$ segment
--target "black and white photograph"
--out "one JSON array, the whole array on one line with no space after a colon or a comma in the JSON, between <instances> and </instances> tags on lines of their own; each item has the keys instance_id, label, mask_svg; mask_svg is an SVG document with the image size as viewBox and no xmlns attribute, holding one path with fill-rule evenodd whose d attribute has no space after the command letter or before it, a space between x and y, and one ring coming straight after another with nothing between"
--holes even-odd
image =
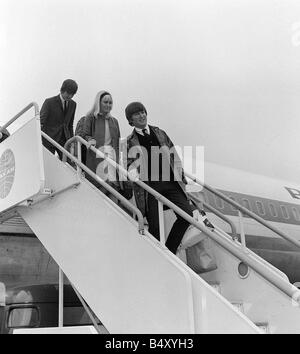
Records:
<instances>
[{"instance_id":1,"label":"black and white photograph","mask_svg":"<svg viewBox=\"0 0 300 354\"><path fill-rule=\"evenodd\" d=\"M101 334L101 350L199 350L201 334L300 334L300 165L298 157L300 122L300 1L294 0L0 0L0 334Z\"/></svg>"}]
</instances>

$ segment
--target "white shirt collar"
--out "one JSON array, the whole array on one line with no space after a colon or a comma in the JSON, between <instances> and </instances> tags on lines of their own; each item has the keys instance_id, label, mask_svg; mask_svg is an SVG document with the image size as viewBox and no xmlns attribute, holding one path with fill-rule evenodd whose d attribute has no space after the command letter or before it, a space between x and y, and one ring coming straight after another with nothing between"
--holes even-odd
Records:
<instances>
[{"instance_id":1,"label":"white shirt collar","mask_svg":"<svg viewBox=\"0 0 300 354\"><path fill-rule=\"evenodd\" d=\"M150 130L148 125L146 125L146 127L142 129L140 128L135 127L136 132L141 135L145 135L144 134L142 130L146 129L147 133L150 134Z\"/></svg>"},{"instance_id":2,"label":"white shirt collar","mask_svg":"<svg viewBox=\"0 0 300 354\"><path fill-rule=\"evenodd\" d=\"M66 101L67 103L67 107L68 105L68 101L67 101L63 99L62 95L60 93L60 98L63 106L64 106L64 102Z\"/></svg>"}]
</instances>

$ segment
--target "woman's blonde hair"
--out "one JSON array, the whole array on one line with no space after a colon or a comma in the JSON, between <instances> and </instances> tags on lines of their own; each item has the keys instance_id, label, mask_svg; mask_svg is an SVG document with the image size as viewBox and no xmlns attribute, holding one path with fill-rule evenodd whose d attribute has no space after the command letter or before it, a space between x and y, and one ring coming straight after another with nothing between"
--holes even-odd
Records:
<instances>
[{"instance_id":1,"label":"woman's blonde hair","mask_svg":"<svg viewBox=\"0 0 300 354\"><path fill-rule=\"evenodd\" d=\"M96 117L100 112L100 102L102 98L106 95L112 95L108 92L103 90L98 92L95 98L94 103L92 107L86 114L86 116L93 115Z\"/></svg>"}]
</instances>

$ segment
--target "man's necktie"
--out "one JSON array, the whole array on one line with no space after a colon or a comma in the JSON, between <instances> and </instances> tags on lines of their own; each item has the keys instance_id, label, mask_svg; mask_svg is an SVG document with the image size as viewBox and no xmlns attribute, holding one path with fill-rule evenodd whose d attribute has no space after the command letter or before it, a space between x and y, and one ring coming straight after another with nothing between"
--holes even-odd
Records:
<instances>
[{"instance_id":1,"label":"man's necktie","mask_svg":"<svg viewBox=\"0 0 300 354\"><path fill-rule=\"evenodd\" d=\"M149 137L149 133L148 133L147 129L142 129L142 133L143 131L144 136Z\"/></svg>"},{"instance_id":2,"label":"man's necktie","mask_svg":"<svg viewBox=\"0 0 300 354\"><path fill-rule=\"evenodd\" d=\"M65 99L64 104L64 115L66 115L67 109L67 102Z\"/></svg>"}]
</instances>

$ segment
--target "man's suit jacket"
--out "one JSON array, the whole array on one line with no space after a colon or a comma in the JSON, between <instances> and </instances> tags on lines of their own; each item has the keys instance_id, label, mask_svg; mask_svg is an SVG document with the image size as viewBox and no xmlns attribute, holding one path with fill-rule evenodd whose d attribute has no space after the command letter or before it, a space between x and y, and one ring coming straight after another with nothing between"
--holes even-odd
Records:
<instances>
[{"instance_id":1,"label":"man's suit jacket","mask_svg":"<svg viewBox=\"0 0 300 354\"><path fill-rule=\"evenodd\" d=\"M74 136L73 130L73 126L74 118L76 107L76 103L72 100L68 101L68 108L65 116L63 110L62 102L59 95L46 99L41 109L40 116L41 128L43 132L44 132L57 142L61 141L64 135L67 140Z\"/></svg>"},{"instance_id":2,"label":"man's suit jacket","mask_svg":"<svg viewBox=\"0 0 300 354\"><path fill-rule=\"evenodd\" d=\"M170 166L173 171L175 179L188 199L189 199L185 191L185 186L187 183L184 173L182 162L175 148L173 143L165 131L157 127L149 125L150 130L154 133L159 143L166 160L164 161L170 161ZM148 156L146 160L143 151L141 148L136 130L134 129L133 131L121 145L121 149L123 153L123 166L129 171L133 169L140 169L140 172L149 170L145 167L148 163ZM132 193L134 193L136 205L145 217L148 207L147 203L148 197L148 192L137 184L130 181L125 181L123 184L123 190L124 196L128 199L132 198ZM145 176L142 173L141 176Z\"/></svg>"}]
</instances>

